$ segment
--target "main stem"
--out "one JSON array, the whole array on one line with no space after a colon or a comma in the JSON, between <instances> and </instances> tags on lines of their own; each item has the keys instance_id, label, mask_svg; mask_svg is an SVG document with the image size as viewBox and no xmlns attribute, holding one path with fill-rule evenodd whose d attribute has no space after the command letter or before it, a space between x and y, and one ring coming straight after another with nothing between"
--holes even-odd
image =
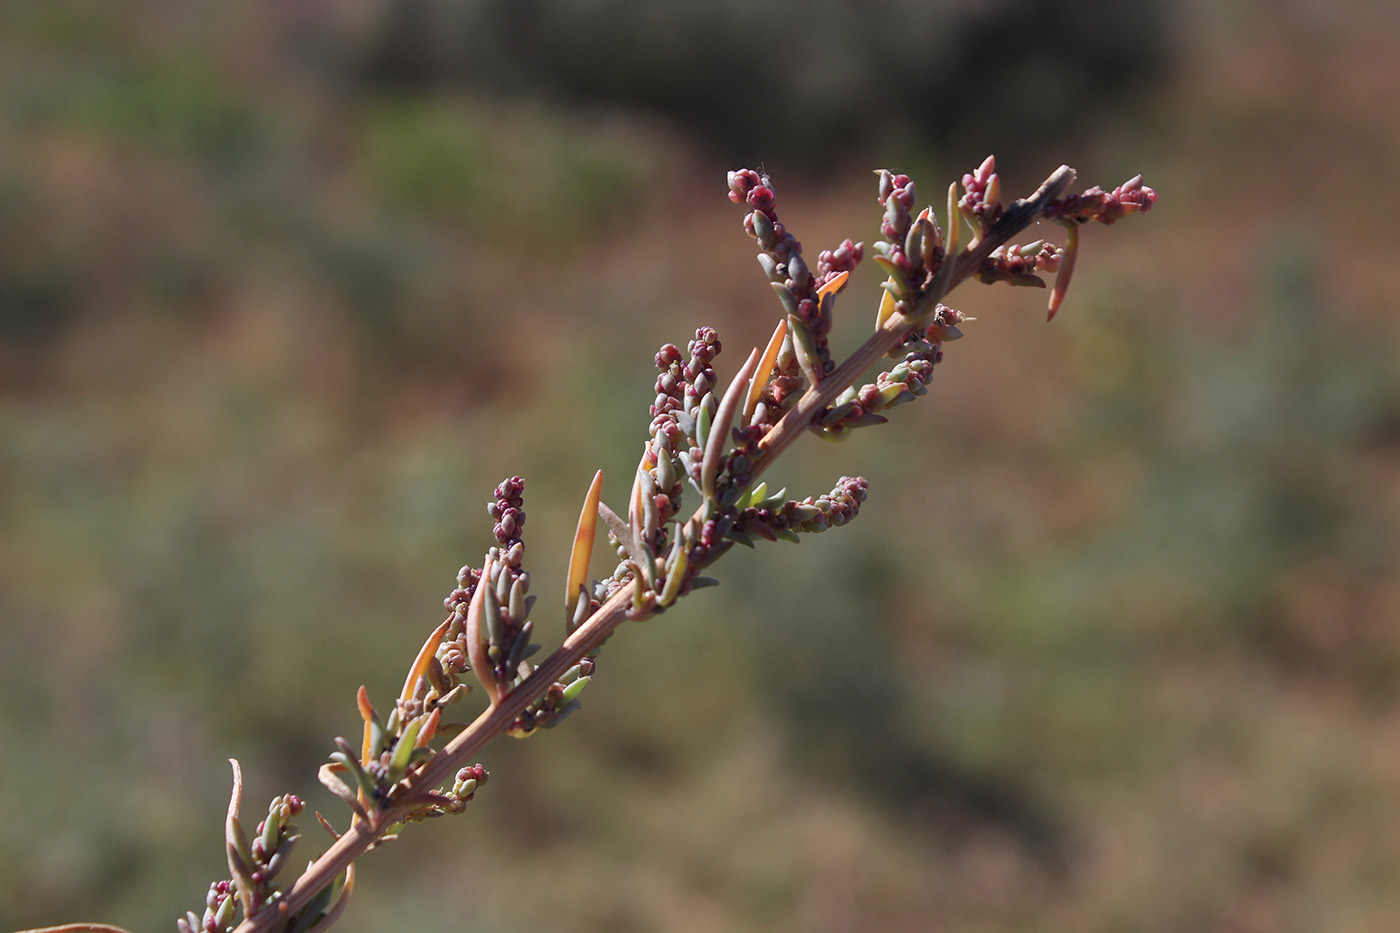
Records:
<instances>
[{"instance_id":1,"label":"main stem","mask_svg":"<svg viewBox=\"0 0 1400 933\"><path fill-rule=\"evenodd\" d=\"M296 914L382 836L421 794L443 785L493 739L508 730L520 714L579 660L593 652L628 617L636 582L626 583L513 691L483 713L417 771L406 777L395 797L403 803L384 812L372 823L359 819L298 877L284 895L241 923L233 933L271 933L284 917ZM751 470L755 480L831 401L902 340L910 330L909 318L895 314L836 369L807 391L767 435ZM1046 204L1063 194L1076 177L1073 169L1063 165L1050 175L1032 196L1012 203L985 236L959 253L946 289L924 295L913 316L917 320L932 311L943 297L976 271L989 254L1038 219Z\"/></svg>"}]
</instances>

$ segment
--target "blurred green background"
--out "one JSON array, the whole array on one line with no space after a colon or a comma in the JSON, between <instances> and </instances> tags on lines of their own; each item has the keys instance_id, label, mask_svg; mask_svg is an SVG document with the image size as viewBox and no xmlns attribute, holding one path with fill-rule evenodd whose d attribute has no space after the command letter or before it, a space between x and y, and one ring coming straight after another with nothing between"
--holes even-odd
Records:
<instances>
[{"instance_id":1,"label":"blurred green background","mask_svg":"<svg viewBox=\"0 0 1400 933\"><path fill-rule=\"evenodd\" d=\"M994 150L1008 194L1024 194L1063 160L1108 188L1141 171L1163 197L1151 216L1086 231L1074 290L1054 326L1043 326L1043 293L965 286L957 303L974 316L922 402L840 447L811 440L772 476L802 496L858 471L873 487L859 521L821 537L732 556L715 569L725 583L610 641L582 712L557 731L488 749L492 781L464 816L419 827L368 859L342 930L801 931L1394 931L1400 912L1400 375L1389 227L1400 155L1398 13L1373 2L715 3L525 0L232 3L4 0L0 24L0 929L89 919L164 930L224 872L220 828L234 755L248 773L247 822L276 794L294 791L343 824L313 775L336 734L356 735L355 687L386 705L464 563L478 561L491 536L483 504L505 475L523 474L540 629L548 631L578 502L598 466L616 505L644 440L656 347L713 323L725 341L721 379L771 330L777 311L724 189L725 170L762 162L775 178L783 217L812 255L845 237L876 239L873 167L909 171L926 201ZM879 276L863 266L838 310L837 346L855 347L871 323ZM308 815L305 856L323 844Z\"/></svg>"}]
</instances>

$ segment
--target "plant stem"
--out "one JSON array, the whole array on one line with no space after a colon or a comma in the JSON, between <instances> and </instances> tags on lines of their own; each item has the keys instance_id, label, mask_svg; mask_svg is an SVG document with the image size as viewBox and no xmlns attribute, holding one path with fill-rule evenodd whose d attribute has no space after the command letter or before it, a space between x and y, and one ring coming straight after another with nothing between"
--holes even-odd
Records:
<instances>
[{"instance_id":1,"label":"plant stem","mask_svg":"<svg viewBox=\"0 0 1400 933\"><path fill-rule=\"evenodd\" d=\"M591 653L628 617L636 581L625 584L516 688L472 722L417 771L409 775L393 796L395 804L380 814L373 824L359 819L296 879L284 895L241 923L233 933L271 933L286 916L295 915L363 853L381 839L391 825L414 808L415 798L444 784L491 740L508 730L522 711L583 657ZM832 400L909 333L911 318L894 314L862 346L817 385L811 387L766 436L751 472L755 479L792 442ZM923 296L914 316L916 320L932 311L944 296L976 271L988 255L1037 219L1047 203L1060 196L1073 181L1076 173L1066 165L1054 171L1031 197L1012 203L987 234L960 253L945 288ZM704 507L695 514L703 520Z\"/></svg>"},{"instance_id":2,"label":"plant stem","mask_svg":"<svg viewBox=\"0 0 1400 933\"><path fill-rule=\"evenodd\" d=\"M762 453L753 465L752 472L755 478L810 425L811 421L841 393L900 341L910 330L909 318L895 313L837 368L808 390L764 438L760 444ZM1033 195L1010 205L985 237L971 244L957 257L955 266L946 288L925 294L913 317L918 318L930 313L942 299L976 271L991 252L1008 241L1036 220L1046 204L1063 194L1075 178L1075 170L1063 164L1046 179ZM962 223L961 217L955 217L949 223Z\"/></svg>"}]
</instances>

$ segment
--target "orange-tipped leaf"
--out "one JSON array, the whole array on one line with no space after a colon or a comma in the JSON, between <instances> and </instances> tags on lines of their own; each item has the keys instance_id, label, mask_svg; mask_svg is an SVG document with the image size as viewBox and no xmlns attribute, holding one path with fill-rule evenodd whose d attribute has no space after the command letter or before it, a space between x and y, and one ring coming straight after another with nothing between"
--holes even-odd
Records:
<instances>
[{"instance_id":1,"label":"orange-tipped leaf","mask_svg":"<svg viewBox=\"0 0 1400 933\"><path fill-rule=\"evenodd\" d=\"M603 470L597 470L585 498L577 526L569 562L566 584L566 621L573 619L580 597L581 588L586 584L591 556L594 546L599 515L598 509L603 479Z\"/></svg>"},{"instance_id":2,"label":"orange-tipped leaf","mask_svg":"<svg viewBox=\"0 0 1400 933\"><path fill-rule=\"evenodd\" d=\"M744 409L745 424L753 414L762 391L772 376L773 368L787 332L786 318L780 320L761 358L750 386ZM828 290L835 291L831 286L839 280L843 283L848 273L844 272L821 288L817 294L824 296Z\"/></svg>"},{"instance_id":3,"label":"orange-tipped leaf","mask_svg":"<svg viewBox=\"0 0 1400 933\"><path fill-rule=\"evenodd\" d=\"M822 286L817 291L817 295L818 305L829 294L837 294L845 285L849 276L849 272L842 271Z\"/></svg>"},{"instance_id":4,"label":"orange-tipped leaf","mask_svg":"<svg viewBox=\"0 0 1400 933\"><path fill-rule=\"evenodd\" d=\"M425 642L408 672L401 694L401 699L406 701L412 698L418 679L425 674L432 659L441 644L451 620L449 619L439 625Z\"/></svg>"}]
</instances>

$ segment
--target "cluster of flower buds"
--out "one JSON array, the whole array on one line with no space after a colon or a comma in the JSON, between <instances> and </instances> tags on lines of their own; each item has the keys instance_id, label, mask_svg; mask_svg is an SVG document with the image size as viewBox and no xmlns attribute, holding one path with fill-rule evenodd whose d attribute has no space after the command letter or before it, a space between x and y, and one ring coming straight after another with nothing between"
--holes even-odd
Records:
<instances>
[{"instance_id":1,"label":"cluster of flower buds","mask_svg":"<svg viewBox=\"0 0 1400 933\"><path fill-rule=\"evenodd\" d=\"M875 260L890 276L883 286L887 294L877 318L877 327L894 312L907 316L913 316L917 301L943 267L949 249L932 208L927 206L915 217L912 212L916 199L915 184L906 176L879 169L877 199L885 209L881 224L882 240L875 244Z\"/></svg>"},{"instance_id":2,"label":"cluster of flower buds","mask_svg":"<svg viewBox=\"0 0 1400 933\"><path fill-rule=\"evenodd\" d=\"M878 376L874 382L846 389L814 420L813 425L824 438L838 441L846 439L855 428L886 423L888 419L879 413L927 394L926 386L943 355L941 344L962 335L955 326L966 318L959 312L940 304L933 321L923 333L925 338L913 341L901 362Z\"/></svg>"},{"instance_id":3,"label":"cluster of flower buds","mask_svg":"<svg viewBox=\"0 0 1400 933\"><path fill-rule=\"evenodd\" d=\"M755 538L770 540L782 539L798 542L800 533L819 533L831 527L844 525L855 517L868 492L868 483L864 478L843 476L830 493L797 501L786 500L786 490L781 490L770 495L765 484L759 483L739 505L737 517L728 535L733 540L751 547Z\"/></svg>"},{"instance_id":4,"label":"cluster of flower buds","mask_svg":"<svg viewBox=\"0 0 1400 933\"><path fill-rule=\"evenodd\" d=\"M478 788L486 783L489 777L489 773L480 763L460 769L455 776L454 783L449 793L453 803L446 812L460 812L467 802L473 799Z\"/></svg>"},{"instance_id":5,"label":"cluster of flower buds","mask_svg":"<svg viewBox=\"0 0 1400 933\"><path fill-rule=\"evenodd\" d=\"M1059 270L1066 250L1040 239L1028 244L1006 244L995 249L983 262L976 273L980 281L987 284L1006 282L1014 286L1046 287L1045 281L1038 276L1037 272L1054 273Z\"/></svg>"},{"instance_id":6,"label":"cluster of flower buds","mask_svg":"<svg viewBox=\"0 0 1400 933\"><path fill-rule=\"evenodd\" d=\"M653 552L666 546L665 525L677 512L683 490L682 479L686 476L699 487L705 440L718 408L718 399L714 392L717 377L712 363L723 348L713 327L700 327L688 345L688 361L674 344L666 344L656 353L655 362L660 371L655 384L657 395L650 409L649 437L638 470L637 501L628 506Z\"/></svg>"},{"instance_id":7,"label":"cluster of flower buds","mask_svg":"<svg viewBox=\"0 0 1400 933\"><path fill-rule=\"evenodd\" d=\"M254 837L249 848L252 862L251 880L256 885L267 884L285 866L291 849L300 838L292 820L304 810L304 802L295 795L288 794L274 798L270 803L267 817L257 825Z\"/></svg>"},{"instance_id":8,"label":"cluster of flower buds","mask_svg":"<svg viewBox=\"0 0 1400 933\"><path fill-rule=\"evenodd\" d=\"M533 702L518 716L509 733L518 738L526 737L541 729L556 725L581 706L577 698L590 681L595 669L595 660L586 656L563 674L558 681L551 684L545 694Z\"/></svg>"},{"instance_id":9,"label":"cluster of flower buds","mask_svg":"<svg viewBox=\"0 0 1400 933\"><path fill-rule=\"evenodd\" d=\"M442 713L441 707L413 715L404 713L413 706L405 700L425 679L424 674L445 628L445 622L430 637L411 667L404 690L387 720L382 719L369 701L366 689L362 685L357 694L357 705L364 724L361 747L357 751L345 738L335 738L337 749L319 772L321 782L344 801L360 819L377 825L379 813L400 802L394 799L395 791L412 769L432 757L431 741L437 733ZM354 779L355 787L349 786L336 775L348 773Z\"/></svg>"},{"instance_id":10,"label":"cluster of flower buds","mask_svg":"<svg viewBox=\"0 0 1400 933\"><path fill-rule=\"evenodd\" d=\"M271 801L266 818L257 825L253 840L249 840L238 820L237 806L241 792L241 775L235 763L235 791L226 826L226 856L233 878L212 883L206 897L206 908L201 918L190 911L176 922L180 933L223 933L233 928L238 915L249 916L278 895L274 880L288 863L292 850L300 837L293 821L304 809L304 802L295 795L278 796Z\"/></svg>"},{"instance_id":11,"label":"cluster of flower buds","mask_svg":"<svg viewBox=\"0 0 1400 933\"><path fill-rule=\"evenodd\" d=\"M221 880L211 884L206 897L206 908L202 917L188 911L185 917L177 920L178 933L223 933L233 928L238 913L238 902L232 880Z\"/></svg>"},{"instance_id":12,"label":"cluster of flower buds","mask_svg":"<svg viewBox=\"0 0 1400 933\"><path fill-rule=\"evenodd\" d=\"M662 346L654 358L658 369L648 437L634 479L625 521L605 506L598 509L608 528L609 539L621 561L611 577L594 588L595 596L603 600L635 579L633 618L641 618L660 610L692 587L694 571L703 549L697 549L699 526L693 522L682 525L674 520L680 508L686 479L701 493L720 478L719 457L730 430L725 425L734 418L733 404L722 410L713 364L722 347L715 329L702 326L688 345L688 359L673 343Z\"/></svg>"},{"instance_id":13,"label":"cluster of flower buds","mask_svg":"<svg viewBox=\"0 0 1400 933\"><path fill-rule=\"evenodd\" d=\"M452 614L437 654L444 675L455 675L464 668L464 659L495 704L521 679L522 664L539 648L530 642L534 624L527 618L536 598L528 595L529 575L522 568L524 549L522 538L526 514L523 508L524 481L519 477L511 477L496 487L494 500L487 507L494 522L493 533L498 544L488 550L481 571L466 566L458 574L458 586L444 603Z\"/></svg>"},{"instance_id":14,"label":"cluster of flower buds","mask_svg":"<svg viewBox=\"0 0 1400 933\"><path fill-rule=\"evenodd\" d=\"M1143 184L1143 178L1138 175L1108 193L1097 185L1083 192L1054 200L1045 207L1043 216L1057 220L1067 227L1068 232L1066 245L1059 258L1056 279L1050 295L1047 319L1053 319L1064 299L1072 276L1077 256L1080 225L1092 221L1104 224L1111 224L1129 214L1149 211L1158 198L1156 192Z\"/></svg>"},{"instance_id":15,"label":"cluster of flower buds","mask_svg":"<svg viewBox=\"0 0 1400 933\"><path fill-rule=\"evenodd\" d=\"M451 787L422 795L417 806L401 817L401 823L422 822L428 819L464 812L466 806L474 797L477 790L488 781L489 773L480 763L458 769Z\"/></svg>"},{"instance_id":16,"label":"cluster of flower buds","mask_svg":"<svg viewBox=\"0 0 1400 933\"><path fill-rule=\"evenodd\" d=\"M976 229L988 230L1002 215L1004 208L1000 198L1000 179L995 170L995 157L989 155L974 172L964 174L962 178L964 193L958 203L959 210Z\"/></svg>"},{"instance_id":17,"label":"cluster of flower buds","mask_svg":"<svg viewBox=\"0 0 1400 933\"><path fill-rule=\"evenodd\" d=\"M1045 217L1080 223L1092 221L1104 224L1111 224L1127 215L1148 212L1156 202L1157 194L1153 189L1144 185L1142 176L1138 175L1107 193L1099 186L1091 187L1083 192L1053 201L1046 208Z\"/></svg>"},{"instance_id":18,"label":"cluster of flower buds","mask_svg":"<svg viewBox=\"0 0 1400 933\"><path fill-rule=\"evenodd\" d=\"M834 250L821 251L815 274L809 267L801 252L801 245L778 218L774 190L769 177L745 168L728 174L729 196L732 201L752 209L745 215L744 228L760 245L758 260L787 315L791 348L782 361L797 363L807 381L814 384L834 368L829 346L834 300L847 276L863 256L863 244L846 240ZM793 385L776 386L772 397L780 403L793 391ZM786 374L789 381L797 374L789 370Z\"/></svg>"},{"instance_id":19,"label":"cluster of flower buds","mask_svg":"<svg viewBox=\"0 0 1400 933\"><path fill-rule=\"evenodd\" d=\"M459 575L459 587L447 601L453 613L444 625L444 642L449 634L464 647L473 671L496 706L535 670L528 660L540 647L531 641L535 623L528 618L537 597L528 595L529 575L521 567L524 550L522 535L526 516L523 506L524 480L516 475L499 484L488 507L497 544L488 550L480 572L465 568ZM521 737L559 721L579 706L575 698L588 683L593 661L587 660L587 672L575 668L521 713L510 732ZM581 600L575 624L597 605L595 600ZM444 669L440 666L429 665L429 673ZM445 655L440 646L435 654Z\"/></svg>"}]
</instances>

